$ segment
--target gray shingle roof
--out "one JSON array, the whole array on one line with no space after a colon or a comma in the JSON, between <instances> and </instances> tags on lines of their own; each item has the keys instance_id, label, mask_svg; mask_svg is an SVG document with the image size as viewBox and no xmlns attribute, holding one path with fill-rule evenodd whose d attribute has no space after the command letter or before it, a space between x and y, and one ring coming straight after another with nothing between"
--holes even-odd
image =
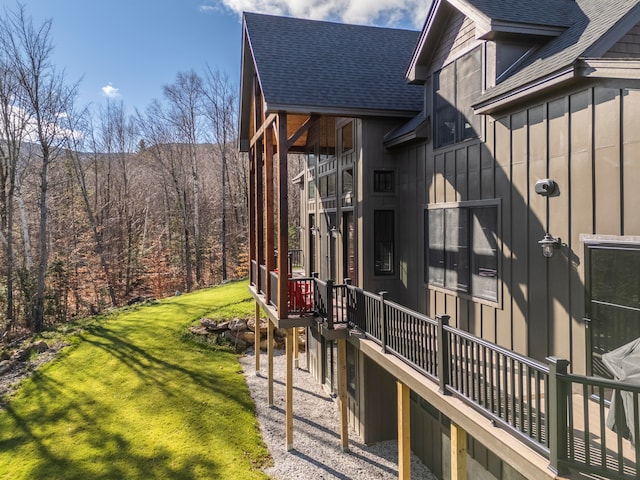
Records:
<instances>
[{"instance_id":1,"label":"gray shingle roof","mask_svg":"<svg viewBox=\"0 0 640 480\"><path fill-rule=\"evenodd\" d=\"M503 0L462 0L461 3L465 2L488 18L503 21L563 27L569 27L572 23L572 14L575 4L575 0L539 0L525 1ZM458 2L452 1L451 3L455 4Z\"/></svg>"},{"instance_id":2,"label":"gray shingle roof","mask_svg":"<svg viewBox=\"0 0 640 480\"><path fill-rule=\"evenodd\" d=\"M399 112L416 113L421 110L423 101L423 88L406 83L404 73L419 34L415 31L343 24L250 13L244 13L246 32L265 99L269 106L308 107L312 112L314 107L326 111L333 109L353 109L376 111L385 110Z\"/></svg>"},{"instance_id":3,"label":"gray shingle roof","mask_svg":"<svg viewBox=\"0 0 640 480\"><path fill-rule=\"evenodd\" d=\"M611 41L606 35L628 14L640 6L640 0L575 0L575 5L571 14L571 25L564 33L550 41L532 55L522 66L518 71L498 85L486 91L480 99L479 104L484 104L513 90L522 87L560 71L570 66L578 59L584 57L590 57L604 53L600 51L604 42ZM523 5L537 2L528 2L522 1L517 3ZM487 0L468 0L472 1L489 1Z\"/></svg>"}]
</instances>

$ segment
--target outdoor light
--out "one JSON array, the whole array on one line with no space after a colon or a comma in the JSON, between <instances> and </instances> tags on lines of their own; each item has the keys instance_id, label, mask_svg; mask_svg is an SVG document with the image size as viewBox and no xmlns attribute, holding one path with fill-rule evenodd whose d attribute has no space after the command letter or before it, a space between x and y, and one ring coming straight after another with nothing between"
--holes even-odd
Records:
<instances>
[{"instance_id":1,"label":"outdoor light","mask_svg":"<svg viewBox=\"0 0 640 480\"><path fill-rule=\"evenodd\" d=\"M314 226L310 228L311 234L315 236L319 232L319 228Z\"/></svg>"},{"instance_id":2,"label":"outdoor light","mask_svg":"<svg viewBox=\"0 0 640 480\"><path fill-rule=\"evenodd\" d=\"M554 253L554 249L561 247L561 239L553 237L547 232L542 240L538 242L541 245L543 254L544 257L548 258L552 257Z\"/></svg>"},{"instance_id":3,"label":"outdoor light","mask_svg":"<svg viewBox=\"0 0 640 480\"><path fill-rule=\"evenodd\" d=\"M330 230L331 235L335 238L337 238L337 237L340 232L340 230L334 226L332 226Z\"/></svg>"}]
</instances>

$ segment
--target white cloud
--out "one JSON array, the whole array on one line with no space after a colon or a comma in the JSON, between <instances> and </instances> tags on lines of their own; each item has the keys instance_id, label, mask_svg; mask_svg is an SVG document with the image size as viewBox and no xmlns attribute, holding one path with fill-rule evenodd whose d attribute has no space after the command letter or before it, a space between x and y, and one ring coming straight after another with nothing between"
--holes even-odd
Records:
<instances>
[{"instance_id":1,"label":"white cloud","mask_svg":"<svg viewBox=\"0 0 640 480\"><path fill-rule=\"evenodd\" d=\"M213 12L218 10L219 9L214 6L210 5L202 5L199 7L199 11L204 13L208 13Z\"/></svg>"},{"instance_id":2,"label":"white cloud","mask_svg":"<svg viewBox=\"0 0 640 480\"><path fill-rule=\"evenodd\" d=\"M416 28L421 28L425 20L428 9L431 2L423 0L215 0L215 5L220 5L229 10L240 14L244 11L290 16L320 20L333 20L351 23L394 27L400 25L412 25Z\"/></svg>"},{"instance_id":3,"label":"white cloud","mask_svg":"<svg viewBox=\"0 0 640 480\"><path fill-rule=\"evenodd\" d=\"M120 96L119 89L119 88L114 87L110 82L109 84L103 87L102 88L103 95L108 98L116 98Z\"/></svg>"}]
</instances>

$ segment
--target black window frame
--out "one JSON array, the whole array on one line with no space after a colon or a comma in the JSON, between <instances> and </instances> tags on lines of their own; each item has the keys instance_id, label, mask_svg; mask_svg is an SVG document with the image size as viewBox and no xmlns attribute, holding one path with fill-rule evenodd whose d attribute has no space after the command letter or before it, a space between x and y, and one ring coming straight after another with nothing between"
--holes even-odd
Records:
<instances>
[{"instance_id":1,"label":"black window frame","mask_svg":"<svg viewBox=\"0 0 640 480\"><path fill-rule=\"evenodd\" d=\"M430 287L460 294L481 302L497 305L501 302L501 255L499 242L501 219L501 202L497 199L490 200L432 204L425 209L424 227L425 231L425 282Z\"/></svg>"},{"instance_id":2,"label":"black window frame","mask_svg":"<svg viewBox=\"0 0 640 480\"><path fill-rule=\"evenodd\" d=\"M373 170L373 192L378 193L395 193L395 170Z\"/></svg>"},{"instance_id":3,"label":"black window frame","mask_svg":"<svg viewBox=\"0 0 640 480\"><path fill-rule=\"evenodd\" d=\"M594 257L619 252L625 255L640 254L640 238L634 238L581 235L581 239L584 243L585 284L585 320L589 325L589 332L587 336L587 371L589 375L612 379L613 375L607 370L602 361L602 354L613 350L633 340L638 333L638 325L626 319L622 320L610 310L616 310L620 313L633 313L637 316L640 305L637 284L630 289L620 288L619 283L624 270L636 272L632 262L623 261L624 268L619 268L619 261L604 259L597 262L601 267L596 267L596 261ZM602 279L594 282L594 275L605 269L615 280ZM636 297L632 301L622 302L620 297L629 292ZM599 314L598 309L607 309L607 315ZM620 339L621 334L627 334L627 338Z\"/></svg>"},{"instance_id":4,"label":"black window frame","mask_svg":"<svg viewBox=\"0 0 640 480\"><path fill-rule=\"evenodd\" d=\"M373 225L374 229L373 236L373 248L374 274L377 276L395 276L395 210L389 209L377 209L373 211L374 218Z\"/></svg>"},{"instance_id":5,"label":"black window frame","mask_svg":"<svg viewBox=\"0 0 640 480\"><path fill-rule=\"evenodd\" d=\"M476 47L433 74L433 107L434 117L433 128L434 148L441 148L467 140L479 137L481 132L480 115L475 115L471 106L482 92L482 52L480 47Z\"/></svg>"}]
</instances>

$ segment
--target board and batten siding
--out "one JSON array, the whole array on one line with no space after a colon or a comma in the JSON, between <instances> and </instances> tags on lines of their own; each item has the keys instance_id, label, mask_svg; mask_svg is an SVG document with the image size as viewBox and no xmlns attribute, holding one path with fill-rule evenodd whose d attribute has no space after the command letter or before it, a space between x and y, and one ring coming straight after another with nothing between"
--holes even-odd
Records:
<instances>
[{"instance_id":1,"label":"board and batten siding","mask_svg":"<svg viewBox=\"0 0 640 480\"><path fill-rule=\"evenodd\" d=\"M586 361L584 263L584 245L579 238L581 234L640 236L640 128L640 91L599 86L584 89L495 118L486 117L484 141L467 142L433 152L432 148L407 148L403 154L403 161L420 154L424 161L424 185L427 204L500 198L501 220L499 231L501 300L497 306L484 303L442 289L426 288L425 302L419 302L427 315L449 313L453 325L518 352L542 360L550 354L570 359L574 371L584 373ZM562 239L563 247L550 259L544 259L538 242L546 232ZM535 182L544 178L554 179L560 188L558 196L544 197L534 193Z\"/></svg>"}]
</instances>

